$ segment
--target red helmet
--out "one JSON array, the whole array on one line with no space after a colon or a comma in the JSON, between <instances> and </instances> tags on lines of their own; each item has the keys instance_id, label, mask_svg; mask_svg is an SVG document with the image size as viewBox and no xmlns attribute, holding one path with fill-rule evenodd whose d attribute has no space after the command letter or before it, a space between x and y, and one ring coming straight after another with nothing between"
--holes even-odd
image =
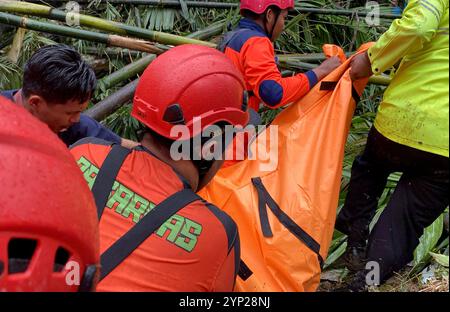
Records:
<instances>
[{"instance_id":1,"label":"red helmet","mask_svg":"<svg viewBox=\"0 0 450 312\"><path fill-rule=\"evenodd\" d=\"M283 10L283 9L287 9L294 8L294 0L241 0L240 3L240 10L244 10L245 9L253 12L257 14L261 14L266 11L266 9L270 6L276 6Z\"/></svg>"},{"instance_id":2,"label":"red helmet","mask_svg":"<svg viewBox=\"0 0 450 312\"><path fill-rule=\"evenodd\" d=\"M99 260L99 241L96 209L93 197L77 165L66 147L48 127L22 108L0 96L0 180L2 184L2 199L0 203L0 291L66 291L93 290L96 284L96 276Z\"/></svg>"},{"instance_id":3,"label":"red helmet","mask_svg":"<svg viewBox=\"0 0 450 312\"><path fill-rule=\"evenodd\" d=\"M131 115L162 136L173 139L178 139L170 135L171 130L174 125L184 125L189 128L191 137L196 135L207 126L223 121L233 125L240 125L245 126L248 120L247 107L247 96L244 83L240 72L224 54L215 49L203 46L190 44L175 47L161 55L150 64L143 74L136 89ZM202 129L196 129L193 125L194 117L200 117Z\"/></svg>"}]
</instances>

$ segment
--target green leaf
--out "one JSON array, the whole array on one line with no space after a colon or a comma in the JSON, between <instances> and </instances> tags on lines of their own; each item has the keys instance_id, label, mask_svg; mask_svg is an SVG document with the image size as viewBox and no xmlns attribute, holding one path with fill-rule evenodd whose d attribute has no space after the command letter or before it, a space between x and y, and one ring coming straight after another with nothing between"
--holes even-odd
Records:
<instances>
[{"instance_id":1,"label":"green leaf","mask_svg":"<svg viewBox=\"0 0 450 312\"><path fill-rule=\"evenodd\" d=\"M170 9L166 10L164 10L163 15L163 20L162 27L164 31L172 30L174 29L175 11L176 10Z\"/></svg>"},{"instance_id":2,"label":"green leaf","mask_svg":"<svg viewBox=\"0 0 450 312\"><path fill-rule=\"evenodd\" d=\"M188 22L192 24L192 19L189 12L186 2L183 0L179 0L181 8L181 14Z\"/></svg>"},{"instance_id":3,"label":"green leaf","mask_svg":"<svg viewBox=\"0 0 450 312\"><path fill-rule=\"evenodd\" d=\"M434 259L436 262L443 266L448 268L449 266L449 256L447 255L439 254L431 252L430 253L430 254Z\"/></svg>"},{"instance_id":4,"label":"green leaf","mask_svg":"<svg viewBox=\"0 0 450 312\"><path fill-rule=\"evenodd\" d=\"M0 56L0 74L2 78L0 81L0 85L1 89L6 89L11 80L15 76L17 77L20 72L20 68L10 60L6 57L2 56Z\"/></svg>"},{"instance_id":5,"label":"green leaf","mask_svg":"<svg viewBox=\"0 0 450 312\"><path fill-rule=\"evenodd\" d=\"M146 28L150 28L149 26L149 22L152 15L152 11L151 9L147 9L144 13L143 23L143 27Z\"/></svg>"},{"instance_id":6,"label":"green leaf","mask_svg":"<svg viewBox=\"0 0 450 312\"><path fill-rule=\"evenodd\" d=\"M347 244L347 242L344 242L330 254L328 256L324 264L323 270L332 264L340 257L344 254Z\"/></svg>"},{"instance_id":7,"label":"green leaf","mask_svg":"<svg viewBox=\"0 0 450 312\"><path fill-rule=\"evenodd\" d=\"M155 29L159 31L163 30L162 29L163 11L163 9L157 9L156 13L155 11L156 16L155 23Z\"/></svg>"},{"instance_id":8,"label":"green leaf","mask_svg":"<svg viewBox=\"0 0 450 312\"><path fill-rule=\"evenodd\" d=\"M423 261L433 248L434 248L441 236L443 231L443 221L444 217L442 214L439 218L434 221L432 225L431 225L425 229L424 233L420 239L420 244L416 249L414 253L414 264L417 265Z\"/></svg>"}]
</instances>

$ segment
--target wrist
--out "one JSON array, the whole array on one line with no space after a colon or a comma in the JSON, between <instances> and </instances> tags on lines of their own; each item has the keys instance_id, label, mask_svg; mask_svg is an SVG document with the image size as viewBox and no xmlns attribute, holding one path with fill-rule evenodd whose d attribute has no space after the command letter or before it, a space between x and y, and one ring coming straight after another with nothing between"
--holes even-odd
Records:
<instances>
[{"instance_id":1,"label":"wrist","mask_svg":"<svg viewBox=\"0 0 450 312\"><path fill-rule=\"evenodd\" d=\"M322 80L324 78L325 74L324 70L320 66L312 70L316 76L318 81Z\"/></svg>"},{"instance_id":2,"label":"wrist","mask_svg":"<svg viewBox=\"0 0 450 312\"><path fill-rule=\"evenodd\" d=\"M372 66L372 59L371 61L369 53L367 50L365 53L365 57L368 67L369 72L370 70L370 75L375 74L377 73L373 71Z\"/></svg>"}]
</instances>

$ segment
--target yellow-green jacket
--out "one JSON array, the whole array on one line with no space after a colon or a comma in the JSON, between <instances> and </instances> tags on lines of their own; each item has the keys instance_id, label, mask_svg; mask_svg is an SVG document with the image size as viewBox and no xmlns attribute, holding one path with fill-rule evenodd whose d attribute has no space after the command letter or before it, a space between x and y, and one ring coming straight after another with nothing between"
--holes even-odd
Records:
<instances>
[{"instance_id":1,"label":"yellow-green jacket","mask_svg":"<svg viewBox=\"0 0 450 312\"><path fill-rule=\"evenodd\" d=\"M388 31L382 35L375 45L368 51L374 73L379 74L390 68L401 60L401 63L390 85L386 90L375 121L375 128L386 137L395 142L421 150L448 157L449 153L449 0L411 0L405 10L401 19L395 20Z\"/></svg>"}]
</instances>

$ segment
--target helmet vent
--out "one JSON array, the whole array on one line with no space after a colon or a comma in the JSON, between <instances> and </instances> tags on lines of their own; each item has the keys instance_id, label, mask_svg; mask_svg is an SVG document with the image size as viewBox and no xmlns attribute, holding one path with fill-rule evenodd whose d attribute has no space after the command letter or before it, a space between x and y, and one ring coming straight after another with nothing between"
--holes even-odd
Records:
<instances>
[{"instance_id":1,"label":"helmet vent","mask_svg":"<svg viewBox=\"0 0 450 312\"><path fill-rule=\"evenodd\" d=\"M65 249L61 247L59 247L56 252L55 257L53 272L62 272L70 257L70 253Z\"/></svg>"},{"instance_id":2,"label":"helmet vent","mask_svg":"<svg viewBox=\"0 0 450 312\"><path fill-rule=\"evenodd\" d=\"M11 274L22 273L27 270L35 251L37 245L37 241L32 239L15 238L10 240L8 244L8 273Z\"/></svg>"},{"instance_id":3,"label":"helmet vent","mask_svg":"<svg viewBox=\"0 0 450 312\"><path fill-rule=\"evenodd\" d=\"M163 119L165 121L173 125L184 124L185 124L184 115L183 117L183 112L179 104L173 104L168 107L167 108L164 114Z\"/></svg>"}]
</instances>

